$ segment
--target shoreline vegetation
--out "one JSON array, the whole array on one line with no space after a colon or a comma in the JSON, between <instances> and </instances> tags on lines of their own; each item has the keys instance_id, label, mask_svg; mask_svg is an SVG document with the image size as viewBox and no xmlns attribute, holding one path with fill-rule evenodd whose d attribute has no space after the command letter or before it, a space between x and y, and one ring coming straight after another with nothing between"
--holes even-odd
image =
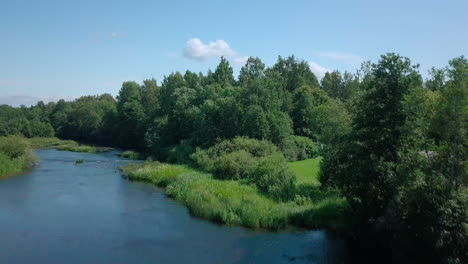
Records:
<instances>
[{"instance_id":1,"label":"shoreline vegetation","mask_svg":"<svg viewBox=\"0 0 468 264\"><path fill-rule=\"evenodd\" d=\"M244 138L236 138L232 140L224 141L206 150L200 150L191 155L192 163L188 165L162 163L155 161L145 161L144 163L127 165L121 169L128 179L145 182L165 188L167 195L187 207L192 215L215 222L230 225L237 225L255 229L277 230L292 226L311 229L320 228L327 228L331 230L343 229L344 223L344 213L347 208L347 204L345 200L338 192L321 188L318 179L321 156L305 160L287 163L283 156L278 154L275 146L265 141L260 141ZM284 184L290 180L279 177L282 182L275 182L275 174L290 176L291 186ZM282 190L280 186L287 186Z\"/></svg>"},{"instance_id":2,"label":"shoreline vegetation","mask_svg":"<svg viewBox=\"0 0 468 264\"><path fill-rule=\"evenodd\" d=\"M329 191L323 191L317 188L306 196L300 194L300 185L296 186L298 190L294 199L284 202L276 201L259 191L255 185L236 180L223 180L215 179L212 174L198 170L186 165L170 164L150 161L139 164L131 164L122 168L123 173L127 176L129 180L145 182L164 188L168 196L187 207L192 215L218 223L255 229L279 230L291 226L310 229L325 228L336 230L343 228L344 222L343 214L347 207L346 201L337 192ZM316 175L310 175L310 181L316 181ZM315 163L314 158L305 162Z\"/></svg>"}]
</instances>

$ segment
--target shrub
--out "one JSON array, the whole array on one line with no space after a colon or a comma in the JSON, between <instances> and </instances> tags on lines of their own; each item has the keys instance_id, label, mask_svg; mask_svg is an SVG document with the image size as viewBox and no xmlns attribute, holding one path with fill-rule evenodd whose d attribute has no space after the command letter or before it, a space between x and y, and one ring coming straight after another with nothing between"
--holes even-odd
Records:
<instances>
[{"instance_id":1,"label":"shrub","mask_svg":"<svg viewBox=\"0 0 468 264\"><path fill-rule=\"evenodd\" d=\"M253 156L249 153L243 150L233 152L224 154L217 158L215 163L211 171L217 178L222 179L234 179L239 180L248 178L253 166L255 166L256 161Z\"/></svg>"},{"instance_id":2,"label":"shrub","mask_svg":"<svg viewBox=\"0 0 468 264\"><path fill-rule=\"evenodd\" d=\"M267 141L238 137L231 140L226 140L206 150L198 150L192 157L196 164L203 169L214 174L214 178L224 179L246 180L256 184L260 190L270 195L275 199L280 200L287 200L291 198L294 191L295 175L289 169L286 161L282 154L277 152L277 148L271 143Z\"/></svg>"},{"instance_id":3,"label":"shrub","mask_svg":"<svg viewBox=\"0 0 468 264\"><path fill-rule=\"evenodd\" d=\"M9 136L7 137L1 137L0 140L0 152L2 152L8 156L13 159L18 158L27 154L30 150L30 146L28 142L28 141L21 137L17 136Z\"/></svg>"},{"instance_id":4,"label":"shrub","mask_svg":"<svg viewBox=\"0 0 468 264\"><path fill-rule=\"evenodd\" d=\"M295 188L295 183L296 179L294 174L289 169L287 162L281 154L275 154L261 158L253 167L250 173L250 180L256 184L259 188L261 190L269 194L274 198L278 200L289 200L293 196Z\"/></svg>"},{"instance_id":5,"label":"shrub","mask_svg":"<svg viewBox=\"0 0 468 264\"><path fill-rule=\"evenodd\" d=\"M24 138L16 136L9 136L7 137L0 137L0 177L6 176L11 174L18 173L27 168L32 166L37 160L30 147L28 142Z\"/></svg>"},{"instance_id":6,"label":"shrub","mask_svg":"<svg viewBox=\"0 0 468 264\"><path fill-rule=\"evenodd\" d=\"M250 154L254 157L263 157L277 152L277 147L270 142L265 140L260 140L252 139L244 137L237 137L231 140L225 140L215 145L208 149L204 150L199 150L191 156L195 163L201 167L206 169L212 167L215 159L221 156L226 153L230 153L241 150L245 151Z\"/></svg>"}]
</instances>

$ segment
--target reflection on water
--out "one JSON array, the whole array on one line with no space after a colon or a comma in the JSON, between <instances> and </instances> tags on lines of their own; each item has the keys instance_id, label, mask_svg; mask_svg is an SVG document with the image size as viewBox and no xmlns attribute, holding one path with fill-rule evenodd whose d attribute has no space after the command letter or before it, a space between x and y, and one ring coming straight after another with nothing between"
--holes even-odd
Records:
<instances>
[{"instance_id":1,"label":"reflection on water","mask_svg":"<svg viewBox=\"0 0 468 264\"><path fill-rule=\"evenodd\" d=\"M345 263L344 242L330 237L324 231L294 232L256 232L237 227L220 226L207 221L191 217L184 207L167 198L162 190L145 184L129 182L121 177L118 167L129 162L121 159L113 152L98 154L75 153L52 150L38 150L37 154L42 159L38 166L25 174L0 180L0 263L185 263ZM75 165L75 160L81 158L85 160L85 164Z\"/></svg>"}]
</instances>

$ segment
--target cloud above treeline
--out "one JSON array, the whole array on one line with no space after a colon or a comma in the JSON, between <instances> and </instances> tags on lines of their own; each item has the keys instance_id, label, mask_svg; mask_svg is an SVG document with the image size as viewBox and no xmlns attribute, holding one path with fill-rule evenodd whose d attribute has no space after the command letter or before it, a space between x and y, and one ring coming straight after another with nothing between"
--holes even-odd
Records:
<instances>
[{"instance_id":1,"label":"cloud above treeline","mask_svg":"<svg viewBox=\"0 0 468 264\"><path fill-rule=\"evenodd\" d=\"M319 80L323 78L326 72L332 72L332 70L318 64L316 62L310 61L309 64L309 66L311 70L316 76Z\"/></svg>"},{"instance_id":2,"label":"cloud above treeline","mask_svg":"<svg viewBox=\"0 0 468 264\"><path fill-rule=\"evenodd\" d=\"M233 62L237 64L245 64L249 56L239 56L231 47L226 41L222 40L208 41L210 42L205 43L198 38L190 38L186 43L185 47L183 51L183 55L187 58L199 61L205 61L209 60L213 58L218 58L222 56L232 59Z\"/></svg>"},{"instance_id":3,"label":"cloud above treeline","mask_svg":"<svg viewBox=\"0 0 468 264\"><path fill-rule=\"evenodd\" d=\"M359 66L364 60L365 59L360 56L355 54L342 52L323 52L319 54L322 58L323 57L334 60L353 66Z\"/></svg>"}]
</instances>

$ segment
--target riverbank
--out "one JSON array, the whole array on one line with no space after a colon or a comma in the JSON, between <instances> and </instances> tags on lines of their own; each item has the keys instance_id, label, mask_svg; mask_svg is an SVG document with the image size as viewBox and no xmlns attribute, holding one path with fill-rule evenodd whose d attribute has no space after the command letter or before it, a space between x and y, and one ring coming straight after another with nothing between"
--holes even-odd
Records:
<instances>
[{"instance_id":1,"label":"riverbank","mask_svg":"<svg viewBox=\"0 0 468 264\"><path fill-rule=\"evenodd\" d=\"M82 144L72 140L64 140L54 137L44 137L26 138L18 136L9 136L5 137L0 137L0 178L20 173L32 167L38 160L32 149L53 148L62 151L93 153L98 153L111 150L114 148L94 146Z\"/></svg>"},{"instance_id":2,"label":"riverbank","mask_svg":"<svg viewBox=\"0 0 468 264\"><path fill-rule=\"evenodd\" d=\"M164 188L169 196L187 207L192 215L227 225L238 225L255 229L264 229L275 230L284 228L288 226L295 226L305 228L318 228L339 229L343 226L343 214L347 204L344 198L334 191L321 190L318 181L318 168L320 157L308 160L288 163L298 178L296 185L294 198L289 201L276 201L265 195L254 185L241 180L222 180L214 178L212 174L199 171L186 165L175 165L156 162L147 162L140 164L132 164L122 168L127 177L132 180L147 182ZM303 168L308 168L309 174Z\"/></svg>"},{"instance_id":3,"label":"riverbank","mask_svg":"<svg viewBox=\"0 0 468 264\"><path fill-rule=\"evenodd\" d=\"M58 150L65 151L79 152L92 153L96 153L108 151L112 150L114 148L108 147L97 146L82 144L73 140L64 140L54 137L36 137L27 139L31 143L32 148L36 149L41 148L54 148Z\"/></svg>"}]
</instances>

